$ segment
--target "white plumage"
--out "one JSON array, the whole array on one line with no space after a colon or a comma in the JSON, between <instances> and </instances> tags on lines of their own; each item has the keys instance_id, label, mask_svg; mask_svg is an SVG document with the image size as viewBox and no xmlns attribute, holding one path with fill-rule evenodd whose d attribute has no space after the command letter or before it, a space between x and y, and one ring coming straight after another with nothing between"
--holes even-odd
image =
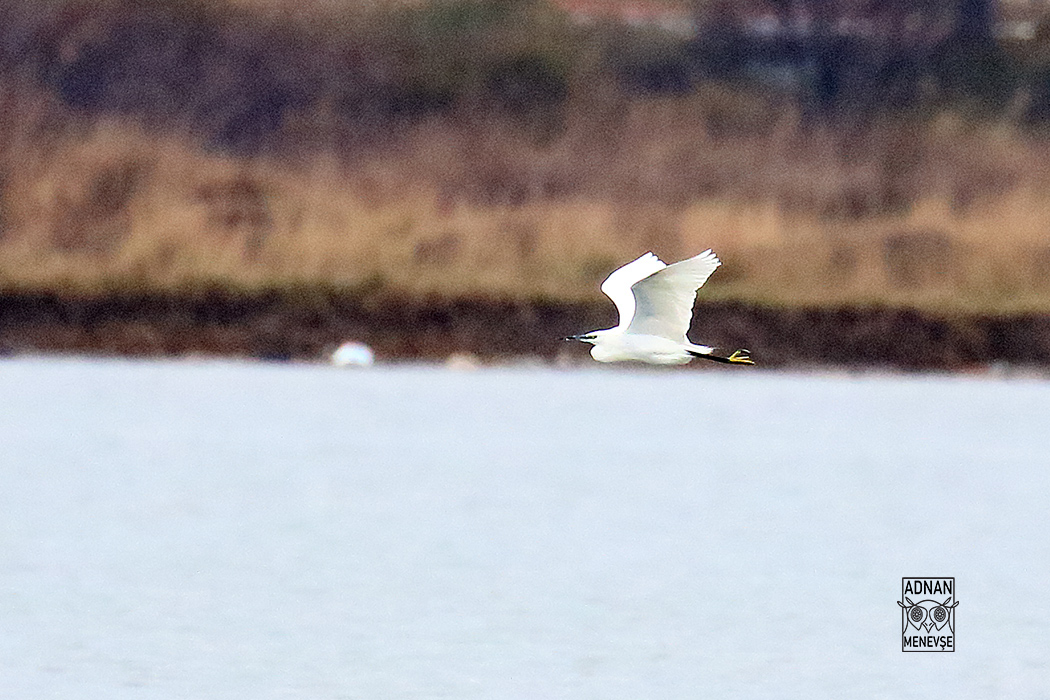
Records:
<instances>
[{"instance_id":1,"label":"white plumage","mask_svg":"<svg viewBox=\"0 0 1050 700\"><path fill-rule=\"evenodd\" d=\"M714 347L692 344L686 336L689 327L697 291L722 263L710 249L694 257L669 265L650 252L612 272L600 288L616 305L619 315L619 324L614 328L596 331L568 338L592 343L591 355L596 361L609 362L633 360L656 364L685 364L695 356L726 363L753 364L747 350L738 350L728 356L716 355Z\"/></svg>"}]
</instances>

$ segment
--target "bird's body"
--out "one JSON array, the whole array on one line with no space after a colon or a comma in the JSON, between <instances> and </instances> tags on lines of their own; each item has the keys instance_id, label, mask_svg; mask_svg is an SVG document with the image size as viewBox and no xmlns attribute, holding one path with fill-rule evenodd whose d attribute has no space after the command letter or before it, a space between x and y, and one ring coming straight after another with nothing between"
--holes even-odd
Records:
<instances>
[{"instance_id":1,"label":"bird's body","mask_svg":"<svg viewBox=\"0 0 1050 700\"><path fill-rule=\"evenodd\" d=\"M616 327L592 332L567 338L592 343L591 356L599 362L637 361L661 365L687 364L694 356L726 363L753 364L746 350L738 350L728 356L717 355L714 348L691 343L686 336L690 324L696 293L721 263L710 249L692 258L668 266L650 252L616 270L601 284L601 289L616 305L620 320Z\"/></svg>"},{"instance_id":2,"label":"bird's body","mask_svg":"<svg viewBox=\"0 0 1050 700\"><path fill-rule=\"evenodd\" d=\"M686 364L695 357L686 351L687 347L700 354L707 354L711 352L710 348L679 343L656 335L613 332L603 337L597 332L599 336L590 351L591 356L596 360L602 362L638 361L662 365Z\"/></svg>"}]
</instances>

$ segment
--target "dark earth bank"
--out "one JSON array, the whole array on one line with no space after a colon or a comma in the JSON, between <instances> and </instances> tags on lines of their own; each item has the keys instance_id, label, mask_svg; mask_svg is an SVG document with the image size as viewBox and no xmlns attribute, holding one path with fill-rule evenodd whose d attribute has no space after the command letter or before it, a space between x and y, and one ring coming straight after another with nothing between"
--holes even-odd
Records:
<instances>
[{"instance_id":1,"label":"dark earth bank","mask_svg":"<svg viewBox=\"0 0 1050 700\"><path fill-rule=\"evenodd\" d=\"M455 353L472 353L483 359L499 360L520 357L585 357L586 346L560 342L559 337L616 324L612 304L490 300L409 300L312 291L240 295L220 290L195 294L85 297L23 292L0 294L0 354L35 353L71 353L157 357L193 354L287 360L321 359L342 341L357 340L369 344L380 359L439 360ZM1005 317L967 316L942 317L909 310L883 308L797 309L760 307L738 303L701 303L697 307L690 336L695 341L728 349L749 348L760 367L840 366L964 370L1001 362L1050 369L1050 315Z\"/></svg>"}]
</instances>

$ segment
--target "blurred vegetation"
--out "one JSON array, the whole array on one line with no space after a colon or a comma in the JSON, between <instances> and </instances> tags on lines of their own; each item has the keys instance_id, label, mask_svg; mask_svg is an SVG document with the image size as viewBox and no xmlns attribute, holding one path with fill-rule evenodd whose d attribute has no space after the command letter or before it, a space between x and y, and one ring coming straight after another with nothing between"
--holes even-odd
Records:
<instances>
[{"instance_id":1,"label":"blurred vegetation","mask_svg":"<svg viewBox=\"0 0 1050 700\"><path fill-rule=\"evenodd\" d=\"M975 110L986 118L1019 113L1025 123L1042 123L1050 112L1050 29L1044 20L1031 40L998 41L982 32L958 34L943 8L966 3L941 1L921 5L905 17L926 37L854 36L822 32L820 24L806 34L758 35L730 16L701 9L711 2L697 2L698 35L680 36L652 27L598 21L580 26L547 0L439 0L362 6L348 1L306 6L214 0L1 0L0 5L0 56L5 76L50 89L69 107L96 114L136 116L152 127L186 127L211 146L246 153L314 147L352 148L397 137L399 130L430 116L466 111L515 120L543 140L556 137L567 104L577 108L595 93L613 91L629 97L698 94L720 85L801 104L807 117L870 120L896 111L931 119L944 110ZM340 139L296 138L288 123L305 119ZM889 12L872 16L882 22L905 21Z\"/></svg>"},{"instance_id":2,"label":"blurred vegetation","mask_svg":"<svg viewBox=\"0 0 1050 700\"><path fill-rule=\"evenodd\" d=\"M806 36L751 33L727 3L695 2L699 33L693 37L607 21L579 24L546 0L455 0L420 2L298 4L279 0L0 0L0 285L98 293L113 289L174 289L215 284L237 289L297 285L389 290L392 294L577 298L597 294L594 282L617 264L649 249L673 259L714 245L728 262L712 282L711 296L784 304L880 303L990 310L1050 309L1050 139L1050 25L1043 21L1030 39L997 39L981 21L960 21L959 2L925 2L926 15L903 11L915 4L889 2L879 20L909 28L879 38L835 34L826 16Z\"/></svg>"}]
</instances>

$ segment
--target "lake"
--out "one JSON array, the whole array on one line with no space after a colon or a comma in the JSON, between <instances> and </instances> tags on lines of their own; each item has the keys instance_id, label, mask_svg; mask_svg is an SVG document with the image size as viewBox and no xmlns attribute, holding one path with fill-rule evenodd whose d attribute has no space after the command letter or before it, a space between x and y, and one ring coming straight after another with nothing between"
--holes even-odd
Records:
<instances>
[{"instance_id":1,"label":"lake","mask_svg":"<svg viewBox=\"0 0 1050 700\"><path fill-rule=\"evenodd\" d=\"M152 698L557 699L1045 697L1050 684L1050 382L1036 380L939 376L807 375L718 367L709 371L530 367L456 371L434 366L379 366L361 371L287 364L27 358L0 363L0 698ZM902 576L956 577L955 653L902 653Z\"/></svg>"}]
</instances>

